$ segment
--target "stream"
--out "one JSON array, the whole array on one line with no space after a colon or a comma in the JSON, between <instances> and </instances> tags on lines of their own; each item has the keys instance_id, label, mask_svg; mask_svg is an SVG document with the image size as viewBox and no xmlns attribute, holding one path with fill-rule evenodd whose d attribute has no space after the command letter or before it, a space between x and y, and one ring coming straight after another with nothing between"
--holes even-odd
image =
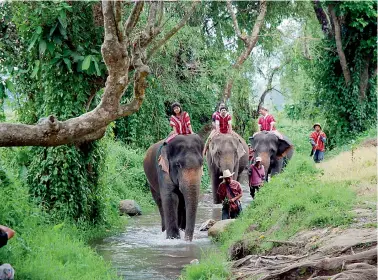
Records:
<instances>
[{"instance_id":1,"label":"stream","mask_svg":"<svg viewBox=\"0 0 378 280\"><path fill-rule=\"evenodd\" d=\"M201 259L201 253L210 249L216 250L216 246L211 241L208 237L207 231L199 231L198 229L202 223L209 219L221 220L221 205L213 205L211 194L205 194L201 196L197 211L196 226L192 243L182 240L169 240L165 239L165 233L161 232L161 220L158 211L145 215L138 216L131 218L123 233L110 237L98 240L92 244L96 251L117 270L117 274L124 279L132 280L141 279L177 279L181 273L184 266L189 264L194 259ZM249 204L251 200L248 190L243 186L243 207Z\"/></svg>"}]
</instances>

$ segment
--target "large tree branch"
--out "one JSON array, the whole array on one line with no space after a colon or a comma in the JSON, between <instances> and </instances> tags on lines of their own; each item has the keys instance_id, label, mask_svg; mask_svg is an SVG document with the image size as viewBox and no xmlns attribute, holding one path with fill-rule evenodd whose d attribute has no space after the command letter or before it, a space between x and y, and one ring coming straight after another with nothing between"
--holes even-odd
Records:
<instances>
[{"instance_id":1,"label":"large tree branch","mask_svg":"<svg viewBox=\"0 0 378 280\"><path fill-rule=\"evenodd\" d=\"M233 9L232 5L231 0L227 0L227 7L232 19L236 35L246 44L247 44L247 37L244 35L242 35L241 31L240 31L238 23L237 18L233 10Z\"/></svg>"},{"instance_id":2,"label":"large tree branch","mask_svg":"<svg viewBox=\"0 0 378 280\"><path fill-rule=\"evenodd\" d=\"M104 135L107 125L118 118L127 116L139 110L142 104L147 86L146 78L150 71L149 67L144 63L145 53L152 36L143 32L139 33L134 41L130 41L131 34L138 21L143 8L144 2L136 3L124 26L121 25L121 4L114 1L102 1L102 8L104 23L104 40L101 47L101 51L108 73L103 94L100 103L95 109L80 116L63 121L59 121L53 115L41 120L35 125L0 123L0 146L54 146L78 143L99 139ZM122 96L130 82L129 72L133 67L134 95L128 104L120 106ZM162 45L184 25L189 17L186 13L178 28L169 31L170 36L161 45ZM145 46L141 46L140 41L148 42ZM145 31L149 28L147 24Z\"/></svg>"},{"instance_id":3,"label":"large tree branch","mask_svg":"<svg viewBox=\"0 0 378 280\"><path fill-rule=\"evenodd\" d=\"M260 0L260 11L258 16L253 27L252 34L248 37L245 50L244 50L233 65L232 67L234 71L238 71L239 70L241 66L249 56L251 52L255 46L258 40L258 36L261 28L263 24L267 9L267 4L266 0ZM227 79L226 84L224 88L224 99L226 100L230 98L233 83L233 79L232 77Z\"/></svg>"},{"instance_id":4,"label":"large tree branch","mask_svg":"<svg viewBox=\"0 0 378 280\"><path fill-rule=\"evenodd\" d=\"M187 11L186 11L185 15L179 23L167 33L165 35L163 38L155 43L150 50L147 56L147 61L151 58L154 53L162 46L175 34L185 25L187 21L191 16L194 13L195 9L199 2L198 1L194 1L191 6L191 8Z\"/></svg>"},{"instance_id":5,"label":"large tree branch","mask_svg":"<svg viewBox=\"0 0 378 280\"><path fill-rule=\"evenodd\" d=\"M346 58L343 50L342 43L340 25L338 18L337 18L335 13L334 6L333 5L329 5L329 10L334 27L336 44L338 54L341 66L346 84L348 86L351 82L351 76L350 71L348 67Z\"/></svg>"}]
</instances>

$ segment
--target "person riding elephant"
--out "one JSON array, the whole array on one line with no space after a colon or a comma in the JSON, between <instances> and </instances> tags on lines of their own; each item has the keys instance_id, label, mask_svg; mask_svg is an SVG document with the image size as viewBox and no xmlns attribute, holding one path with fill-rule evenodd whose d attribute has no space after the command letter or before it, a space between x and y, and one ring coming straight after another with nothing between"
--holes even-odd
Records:
<instances>
[{"instance_id":1,"label":"person riding elephant","mask_svg":"<svg viewBox=\"0 0 378 280\"><path fill-rule=\"evenodd\" d=\"M185 230L185 239L191 241L193 237L197 208L198 204L203 164L202 150L204 145L202 139L196 134L190 134L188 135L177 135L169 139L168 143L163 140L152 145L147 151L144 161L144 169L150 188L153 198L158 206L162 222L162 231L166 231L167 239L180 238L179 229Z\"/></svg>"},{"instance_id":2,"label":"person riding elephant","mask_svg":"<svg viewBox=\"0 0 378 280\"><path fill-rule=\"evenodd\" d=\"M262 161L262 164L265 168L265 180L268 180L268 174L274 175L281 172L284 166L284 163L291 159L294 152L294 147L290 140L285 136L283 134L282 138L278 137L277 135L266 131L262 131L249 138L251 142L251 146L254 152L254 157L261 157Z\"/></svg>"},{"instance_id":3,"label":"person riding elephant","mask_svg":"<svg viewBox=\"0 0 378 280\"><path fill-rule=\"evenodd\" d=\"M184 134L184 135L188 134L192 134L193 132L189 115L186 111L182 111L182 107L180 103L176 102L173 102L171 106L172 114L173 114L170 118L170 126L172 127L174 135L175 134Z\"/></svg>"},{"instance_id":4,"label":"person riding elephant","mask_svg":"<svg viewBox=\"0 0 378 280\"><path fill-rule=\"evenodd\" d=\"M234 180L239 181L241 173L248 165L248 147L244 139L234 132L233 134L217 134L209 141L207 154L206 152L206 156L208 167L208 171L211 178L211 182L213 195L213 202L220 205L221 201L217 193L219 184L223 181L219 177L223 175L223 170L231 170L234 172L233 177Z\"/></svg>"}]
</instances>

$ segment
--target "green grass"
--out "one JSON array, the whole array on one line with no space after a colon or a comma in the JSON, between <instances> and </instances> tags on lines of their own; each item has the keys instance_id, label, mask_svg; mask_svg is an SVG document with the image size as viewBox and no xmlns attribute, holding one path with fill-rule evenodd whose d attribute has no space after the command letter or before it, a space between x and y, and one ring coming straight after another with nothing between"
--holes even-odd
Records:
<instances>
[{"instance_id":1,"label":"green grass","mask_svg":"<svg viewBox=\"0 0 378 280\"><path fill-rule=\"evenodd\" d=\"M357 200L356 195L349 182L329 183L319 180L320 171L315 165L309 154L312 146L307 142L312 126L308 121L293 122L282 119L279 123L279 130L290 138L295 146L295 155L283 173L272 178L271 182L263 187L252 204L244 208L242 215L217 240L221 254L206 254L199 265L190 265L183 271L182 279L229 279L231 273L229 268L226 264L229 257L228 252L230 247L239 242L246 244L250 253L263 253L273 248L274 244L267 240L287 240L302 230L335 226L347 227L353 220L353 215L350 211ZM253 224L257 225L257 229L251 232L247 229ZM361 139L368 137L375 132L369 132L361 136Z\"/></svg>"}]
</instances>

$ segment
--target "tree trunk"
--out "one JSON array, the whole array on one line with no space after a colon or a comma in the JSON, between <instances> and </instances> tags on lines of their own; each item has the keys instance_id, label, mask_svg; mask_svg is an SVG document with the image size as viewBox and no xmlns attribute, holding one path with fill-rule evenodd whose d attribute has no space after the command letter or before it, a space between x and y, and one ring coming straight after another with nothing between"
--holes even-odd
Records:
<instances>
[{"instance_id":1,"label":"tree trunk","mask_svg":"<svg viewBox=\"0 0 378 280\"><path fill-rule=\"evenodd\" d=\"M343 50L342 43L341 33L339 20L338 19L335 13L334 7L333 5L329 5L329 10L334 27L336 44L341 67L343 72L344 78L347 86L349 86L351 82L351 76L350 71L348 67L346 58Z\"/></svg>"}]
</instances>

